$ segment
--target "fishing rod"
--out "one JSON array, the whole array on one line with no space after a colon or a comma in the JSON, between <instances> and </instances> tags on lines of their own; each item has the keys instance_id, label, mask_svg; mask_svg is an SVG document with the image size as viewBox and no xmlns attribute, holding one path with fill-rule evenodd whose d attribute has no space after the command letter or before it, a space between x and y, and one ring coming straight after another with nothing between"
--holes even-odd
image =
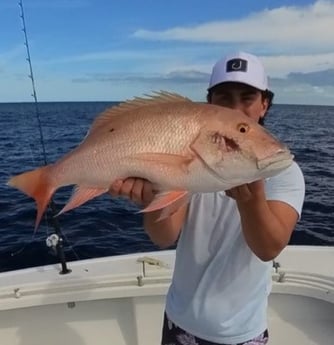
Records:
<instances>
[{"instance_id":1,"label":"fishing rod","mask_svg":"<svg viewBox=\"0 0 334 345\"><path fill-rule=\"evenodd\" d=\"M32 87L32 96L34 100L35 112L38 124L40 139L42 150L44 165L47 165L47 159L43 133L41 121L40 117L40 113L36 89L34 76L31 59L29 43L25 18L25 14L23 4L23 0L19 0L18 4L20 8L20 15L22 22L22 30L24 34L24 44L26 48L27 60L29 67L29 73L28 77L31 79ZM66 274L72 272L67 266L66 259L64 251L63 237L60 226L58 220L55 216L57 212L56 211L56 206L52 198L49 204L49 207L53 216L50 218L53 226L55 230L55 234L48 237L46 241L47 246L51 247L55 249L61 265L62 271L61 269L60 274Z\"/></svg>"}]
</instances>

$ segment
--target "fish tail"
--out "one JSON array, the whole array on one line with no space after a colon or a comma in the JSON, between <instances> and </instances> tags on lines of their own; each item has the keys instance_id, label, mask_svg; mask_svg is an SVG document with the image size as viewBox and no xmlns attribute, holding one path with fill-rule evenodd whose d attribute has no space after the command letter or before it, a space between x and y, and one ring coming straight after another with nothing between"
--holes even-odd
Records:
<instances>
[{"instance_id":1,"label":"fish tail","mask_svg":"<svg viewBox=\"0 0 334 345\"><path fill-rule=\"evenodd\" d=\"M50 182L50 166L48 165L35 170L26 172L15 176L10 179L7 184L18 189L27 195L34 199L37 205L37 213L35 225L35 231L36 231L47 206L50 200L56 189Z\"/></svg>"}]
</instances>

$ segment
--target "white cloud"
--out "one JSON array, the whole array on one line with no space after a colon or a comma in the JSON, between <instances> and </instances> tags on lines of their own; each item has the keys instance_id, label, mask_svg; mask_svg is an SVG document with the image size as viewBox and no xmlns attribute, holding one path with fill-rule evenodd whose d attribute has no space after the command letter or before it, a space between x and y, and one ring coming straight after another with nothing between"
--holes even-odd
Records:
<instances>
[{"instance_id":1,"label":"white cloud","mask_svg":"<svg viewBox=\"0 0 334 345\"><path fill-rule=\"evenodd\" d=\"M149 40L170 41L182 41L189 42L191 47L200 43L207 43L208 52L214 47L221 46L221 56L226 49L225 44L229 47L248 51L258 55L263 62L268 74L271 78L271 84L281 102L290 102L294 97L299 103L303 98L305 103L314 103L317 96L320 102L332 104L334 102L331 83L326 82L324 87L318 88L323 77L314 73L334 69L334 36L333 32L334 18L334 1L319 0L310 5L304 6L282 6L270 10L266 9L239 19L210 22L191 27L187 26L169 28L163 31L138 30L134 33L135 37ZM186 61L180 62L179 66L174 65L164 71L169 72L175 70L194 70L206 73L210 73L213 64L218 57L216 49L213 53L213 60L197 61L195 57L190 65ZM301 73L297 81L292 78L290 73ZM313 78L319 84L314 88Z\"/></svg>"},{"instance_id":2,"label":"white cloud","mask_svg":"<svg viewBox=\"0 0 334 345\"><path fill-rule=\"evenodd\" d=\"M294 48L301 47L305 48L318 46L327 49L334 44L333 24L334 22L334 1L319 0L312 4L304 7L290 6L280 7L251 14L241 19L210 22L195 26L189 27L176 27L167 29L163 31L154 31L143 29L137 30L134 34L135 37L153 40L176 40L198 42L218 42L264 44L271 46L281 45Z\"/></svg>"},{"instance_id":3,"label":"white cloud","mask_svg":"<svg viewBox=\"0 0 334 345\"><path fill-rule=\"evenodd\" d=\"M334 106L334 100L333 96L334 90L333 86L320 87L312 86L306 84L284 83L282 84L275 81L272 84L275 94L274 103L293 104L316 105L330 105Z\"/></svg>"},{"instance_id":4,"label":"white cloud","mask_svg":"<svg viewBox=\"0 0 334 345\"><path fill-rule=\"evenodd\" d=\"M116 50L112 51L102 51L92 52L81 54L69 56L60 57L52 59L42 61L38 62L45 65L52 64L71 63L78 62L103 61L107 61L124 60L124 59L129 60L147 60L152 59L152 55L148 54L148 52L144 50ZM157 54L154 55L157 56Z\"/></svg>"},{"instance_id":5,"label":"white cloud","mask_svg":"<svg viewBox=\"0 0 334 345\"><path fill-rule=\"evenodd\" d=\"M308 73L326 70L334 68L334 53L323 53L287 55L283 54L277 55L262 55L255 52L251 51L257 55L262 61L269 76L273 78L283 78L292 72L297 72ZM212 66L221 55L222 54L217 55L217 52L212 53L212 57L202 62L196 62L196 55L195 51L192 60L193 63L182 62L180 58L179 63L171 63L163 69L162 73L171 73L176 70L193 70L206 73L211 73Z\"/></svg>"},{"instance_id":6,"label":"white cloud","mask_svg":"<svg viewBox=\"0 0 334 345\"><path fill-rule=\"evenodd\" d=\"M105 79L92 76L87 76L86 82L74 82L66 78L38 79L36 87L39 101L109 101L122 100L145 94L162 89L173 92L177 92L194 100L205 101L207 83L205 74L198 74L193 71L189 74L185 71L174 72L168 75L150 76L142 77L138 76L133 78L106 76ZM275 94L274 103L311 104L334 105L334 86L312 86L306 83L300 83L286 79L276 78L272 80L271 87ZM5 77L3 81L6 86L2 91L0 98L0 102L8 102L33 101L30 95L31 85L30 80L26 78L9 79Z\"/></svg>"},{"instance_id":7,"label":"white cloud","mask_svg":"<svg viewBox=\"0 0 334 345\"><path fill-rule=\"evenodd\" d=\"M284 55L260 56L260 57L264 65L268 72L271 77L282 77L286 75L291 72L301 72L305 73L319 71L334 68L334 52L328 53L320 54L322 53L308 54Z\"/></svg>"},{"instance_id":8,"label":"white cloud","mask_svg":"<svg viewBox=\"0 0 334 345\"><path fill-rule=\"evenodd\" d=\"M107 73L87 74L85 77L75 78L71 79L75 83L100 82L135 82L157 83L164 84L168 83L185 84L189 84L197 83L208 82L210 74L194 70L177 70L164 74L149 74L113 73Z\"/></svg>"}]
</instances>

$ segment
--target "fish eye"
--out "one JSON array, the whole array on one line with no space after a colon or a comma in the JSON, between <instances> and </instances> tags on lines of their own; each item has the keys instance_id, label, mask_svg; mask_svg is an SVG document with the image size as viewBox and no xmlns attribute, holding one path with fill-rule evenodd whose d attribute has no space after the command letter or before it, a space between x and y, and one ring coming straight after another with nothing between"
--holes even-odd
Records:
<instances>
[{"instance_id":1,"label":"fish eye","mask_svg":"<svg viewBox=\"0 0 334 345\"><path fill-rule=\"evenodd\" d=\"M237 128L240 133L247 133L249 130L249 125L248 125L244 123L240 123Z\"/></svg>"}]
</instances>

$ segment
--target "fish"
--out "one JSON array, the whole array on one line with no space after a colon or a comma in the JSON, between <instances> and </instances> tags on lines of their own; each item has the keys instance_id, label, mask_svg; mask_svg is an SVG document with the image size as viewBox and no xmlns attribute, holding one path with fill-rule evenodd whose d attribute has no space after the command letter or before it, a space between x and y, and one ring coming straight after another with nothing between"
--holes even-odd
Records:
<instances>
[{"instance_id":1,"label":"fish","mask_svg":"<svg viewBox=\"0 0 334 345\"><path fill-rule=\"evenodd\" d=\"M151 94L133 98L105 110L94 119L85 137L76 147L53 163L15 175L8 180L7 184L19 190L36 201L37 209L35 231L53 195L60 187L74 185L73 192L67 203L57 215L64 213L82 205L88 201L108 192L113 182L131 177L143 178L151 182L157 192L156 196L150 204L142 208L139 212L150 212L162 209L160 220L167 217L186 202L193 193L203 193L223 191L239 185L274 176L291 165L294 158L287 146L276 138L266 129L240 111L212 104L196 102L179 94L160 90Z\"/></svg>"}]
</instances>

